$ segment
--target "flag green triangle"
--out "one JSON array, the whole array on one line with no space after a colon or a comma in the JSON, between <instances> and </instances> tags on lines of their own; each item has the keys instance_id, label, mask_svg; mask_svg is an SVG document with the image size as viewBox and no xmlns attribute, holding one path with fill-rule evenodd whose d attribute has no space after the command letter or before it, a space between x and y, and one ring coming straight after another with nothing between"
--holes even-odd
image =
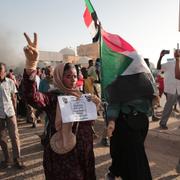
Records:
<instances>
[{"instance_id":1,"label":"flag green triangle","mask_svg":"<svg viewBox=\"0 0 180 180\"><path fill-rule=\"evenodd\" d=\"M116 79L117 76L122 74L133 60L129 57L119 53L113 51L109 48L108 48L106 44L102 41L101 49L102 67L101 66L102 80L102 87L103 89L107 87L112 81Z\"/></svg>"}]
</instances>

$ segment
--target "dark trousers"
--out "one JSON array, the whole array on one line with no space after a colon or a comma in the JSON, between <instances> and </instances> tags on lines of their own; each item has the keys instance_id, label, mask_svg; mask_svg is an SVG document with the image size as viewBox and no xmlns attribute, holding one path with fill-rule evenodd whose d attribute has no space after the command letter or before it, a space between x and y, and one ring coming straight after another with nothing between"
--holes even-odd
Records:
<instances>
[{"instance_id":1,"label":"dark trousers","mask_svg":"<svg viewBox=\"0 0 180 180\"><path fill-rule=\"evenodd\" d=\"M123 180L152 180L151 174L148 161L147 158L144 147L144 142L148 131L148 127L149 123L148 118L145 114L141 113L133 117L133 115L129 120L122 112L116 122L115 131L114 129L113 135L110 141L110 152L112 159L112 163L109 169L111 173L118 177L120 176ZM137 123L135 124L133 126L133 123ZM132 121L130 121L131 119L132 117Z\"/></svg>"}]
</instances>

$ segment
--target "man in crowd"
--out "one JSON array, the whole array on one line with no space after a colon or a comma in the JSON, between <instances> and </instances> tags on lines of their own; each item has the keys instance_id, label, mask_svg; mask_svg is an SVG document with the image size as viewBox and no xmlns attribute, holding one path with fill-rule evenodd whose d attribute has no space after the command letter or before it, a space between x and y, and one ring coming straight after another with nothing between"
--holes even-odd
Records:
<instances>
[{"instance_id":1,"label":"man in crowd","mask_svg":"<svg viewBox=\"0 0 180 180\"><path fill-rule=\"evenodd\" d=\"M160 56L157 65L157 69L165 71L164 72L164 93L166 93L166 97L167 97L166 103L163 110L162 116L160 122L160 128L165 130L168 129L167 124L167 122L169 118L173 108L173 105L175 105L177 101L180 102L180 80L177 80L175 77L175 61L173 60L167 62L163 64L161 64L161 61L164 55L170 53L166 50L162 50L160 54Z\"/></svg>"},{"instance_id":2,"label":"man in crowd","mask_svg":"<svg viewBox=\"0 0 180 180\"><path fill-rule=\"evenodd\" d=\"M11 139L13 155L14 166L20 169L24 168L24 165L22 160L20 156L20 143L16 116L15 112L16 106L16 96L17 90L13 80L10 79L6 77L6 66L4 63L0 63L0 145L2 149L4 157L4 161L1 161L0 166L0 168L5 168L10 167L11 163L10 160L10 156L8 150L8 145L7 128L8 130L10 139Z\"/></svg>"},{"instance_id":3,"label":"man in crowd","mask_svg":"<svg viewBox=\"0 0 180 180\"><path fill-rule=\"evenodd\" d=\"M7 77L13 80L17 88L17 86L18 86L15 75L14 76L14 72L13 69L9 69L9 74L8 72Z\"/></svg>"}]
</instances>

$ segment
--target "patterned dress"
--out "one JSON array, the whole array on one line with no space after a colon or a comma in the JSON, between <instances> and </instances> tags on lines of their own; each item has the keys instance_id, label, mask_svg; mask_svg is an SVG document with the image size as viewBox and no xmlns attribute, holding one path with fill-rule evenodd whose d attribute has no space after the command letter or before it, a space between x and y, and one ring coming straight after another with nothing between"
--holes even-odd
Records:
<instances>
[{"instance_id":1,"label":"patterned dress","mask_svg":"<svg viewBox=\"0 0 180 180\"><path fill-rule=\"evenodd\" d=\"M95 162L93 148L93 134L91 126L92 121L80 122L78 128L77 132L76 137L77 142L75 148L69 152L63 155L58 154L53 151L50 146L49 141L52 135L56 132L55 127L55 120L57 100L57 96L62 95L62 93L55 91L50 92L46 93L41 93L36 89L35 76L35 70L29 76L24 70L23 81L23 91L24 97L28 102L30 104L34 107L41 110L45 111L49 119L49 123L47 131L46 144L44 147L43 163L45 175L47 180L53 179L54 180L96 180L95 171ZM73 128L74 133L76 128L77 123L74 123Z\"/></svg>"}]
</instances>

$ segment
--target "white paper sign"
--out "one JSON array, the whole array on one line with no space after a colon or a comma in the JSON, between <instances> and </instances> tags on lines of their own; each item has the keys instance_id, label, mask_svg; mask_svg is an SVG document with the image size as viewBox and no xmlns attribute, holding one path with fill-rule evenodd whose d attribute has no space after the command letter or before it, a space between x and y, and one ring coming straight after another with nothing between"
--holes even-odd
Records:
<instances>
[{"instance_id":1,"label":"white paper sign","mask_svg":"<svg viewBox=\"0 0 180 180\"><path fill-rule=\"evenodd\" d=\"M58 101L62 117L63 124L64 123L80 121L96 120L97 118L97 111L96 106L90 99L90 95L88 94L83 94L80 99L77 100L77 97L73 96L58 96Z\"/></svg>"}]
</instances>

